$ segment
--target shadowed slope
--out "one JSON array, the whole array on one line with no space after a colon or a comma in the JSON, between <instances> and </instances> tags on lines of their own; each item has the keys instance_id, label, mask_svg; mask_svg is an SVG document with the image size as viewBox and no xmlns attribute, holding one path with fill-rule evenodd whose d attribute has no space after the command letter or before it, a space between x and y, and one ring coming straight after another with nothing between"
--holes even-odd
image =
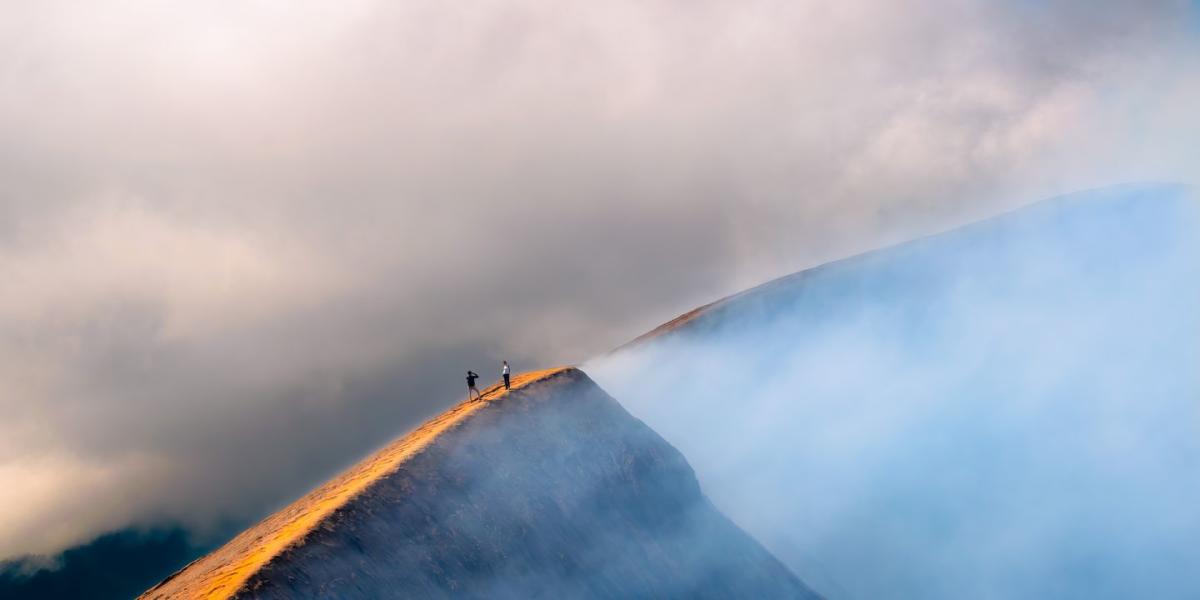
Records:
<instances>
[{"instance_id":1,"label":"shadowed slope","mask_svg":"<svg viewBox=\"0 0 1200 600\"><path fill-rule=\"evenodd\" d=\"M0 562L0 598L7 600L73 600L83 598L90 600L126 600L140 592L166 574L177 569L208 548L197 547L184 530L177 528L154 529L146 530L129 528L100 536L84 544L71 548L52 558L35 557L14 561Z\"/></svg>"},{"instance_id":2,"label":"shadowed slope","mask_svg":"<svg viewBox=\"0 0 1200 600\"><path fill-rule=\"evenodd\" d=\"M485 402L466 402L441 415L147 592L147 598L184 597L510 597L741 596L810 597L807 589L784 566L709 505L682 456L600 390L580 370L558 369L516 377L513 391L488 389Z\"/></svg>"}]
</instances>

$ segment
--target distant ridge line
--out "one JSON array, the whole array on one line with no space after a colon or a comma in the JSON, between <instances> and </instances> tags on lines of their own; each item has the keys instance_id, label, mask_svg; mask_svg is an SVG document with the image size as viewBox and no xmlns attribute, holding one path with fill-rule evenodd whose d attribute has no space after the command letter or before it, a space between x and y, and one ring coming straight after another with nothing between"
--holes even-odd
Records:
<instances>
[{"instance_id":1,"label":"distant ridge line","mask_svg":"<svg viewBox=\"0 0 1200 600\"><path fill-rule=\"evenodd\" d=\"M886 252L915 245L924 241L960 231L984 226L988 223L1006 220L1032 209L1051 209L1073 201L1086 194L1101 192L1114 193L1118 191L1133 189L1145 192L1155 190L1177 194L1196 194L1200 188L1180 182L1131 182L1095 188L1090 188L1047 198L1012 208L993 215L902 241L861 251L776 277L689 310L613 349L605 354L611 355L630 349L676 331L732 301L764 292L772 288L844 263L868 259Z\"/></svg>"}]
</instances>

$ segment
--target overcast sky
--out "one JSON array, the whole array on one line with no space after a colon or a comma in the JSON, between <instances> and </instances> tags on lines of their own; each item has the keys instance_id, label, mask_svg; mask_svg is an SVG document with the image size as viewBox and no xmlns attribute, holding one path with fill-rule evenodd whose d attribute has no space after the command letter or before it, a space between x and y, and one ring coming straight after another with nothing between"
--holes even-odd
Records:
<instances>
[{"instance_id":1,"label":"overcast sky","mask_svg":"<svg viewBox=\"0 0 1200 600\"><path fill-rule=\"evenodd\" d=\"M0 0L0 557L55 551L125 525L177 521L201 531L262 514L462 395L461 372L470 367L492 378L504 357L518 369L585 360L690 307L777 275L991 214L1050 195L1128 180L1193 181L1200 168L1200 21L1195 3L1146 0L1117 2L843 1L484 1L454 5L434 0L309 2L233 0L213 2Z\"/></svg>"}]
</instances>

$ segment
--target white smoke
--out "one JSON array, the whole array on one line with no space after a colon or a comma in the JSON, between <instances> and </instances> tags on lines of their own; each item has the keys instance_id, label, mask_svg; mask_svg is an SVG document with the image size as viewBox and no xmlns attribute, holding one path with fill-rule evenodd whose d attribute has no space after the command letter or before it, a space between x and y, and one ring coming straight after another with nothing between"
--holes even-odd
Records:
<instances>
[{"instance_id":1,"label":"white smoke","mask_svg":"<svg viewBox=\"0 0 1200 600\"><path fill-rule=\"evenodd\" d=\"M1126 187L1068 197L992 222L830 265L741 297L691 329L596 360L584 367L598 382L687 456L714 502L781 557L818 591L836 598L1190 598L1200 586L1200 556L1195 547L1200 521L1200 318L1200 204L1176 187Z\"/></svg>"}]
</instances>

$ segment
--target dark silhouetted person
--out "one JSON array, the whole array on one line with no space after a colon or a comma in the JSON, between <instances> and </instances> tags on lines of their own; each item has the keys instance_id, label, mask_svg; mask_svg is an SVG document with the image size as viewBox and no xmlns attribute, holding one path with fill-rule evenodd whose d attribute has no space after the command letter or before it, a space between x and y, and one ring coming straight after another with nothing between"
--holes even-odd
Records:
<instances>
[{"instance_id":1,"label":"dark silhouetted person","mask_svg":"<svg viewBox=\"0 0 1200 600\"><path fill-rule=\"evenodd\" d=\"M502 375L504 386L506 390L510 389L510 368L507 361L503 361Z\"/></svg>"},{"instance_id":2,"label":"dark silhouetted person","mask_svg":"<svg viewBox=\"0 0 1200 600\"><path fill-rule=\"evenodd\" d=\"M466 379L468 386L468 400L471 400L471 392L474 392L476 398L481 400L482 397L476 386L476 379L480 376L469 369L467 372Z\"/></svg>"}]
</instances>

